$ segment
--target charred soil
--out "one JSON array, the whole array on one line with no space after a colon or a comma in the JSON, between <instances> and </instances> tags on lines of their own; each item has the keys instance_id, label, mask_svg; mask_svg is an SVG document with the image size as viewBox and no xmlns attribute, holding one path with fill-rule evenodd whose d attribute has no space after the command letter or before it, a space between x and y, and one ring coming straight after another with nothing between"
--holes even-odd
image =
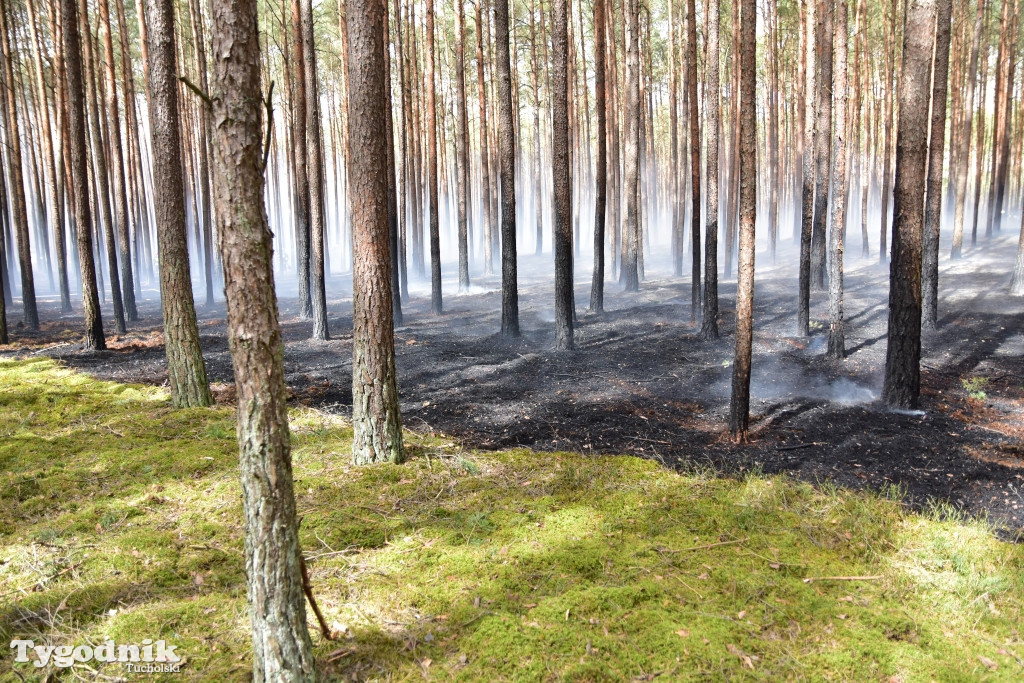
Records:
<instances>
[{"instance_id":1,"label":"charred soil","mask_svg":"<svg viewBox=\"0 0 1024 683\"><path fill-rule=\"evenodd\" d=\"M869 261L849 260L846 280L847 358L841 362L825 361L827 294L812 293L812 336L795 336L795 280L784 266L759 267L756 284L751 443L731 444L726 429L733 343L735 279L721 281L721 340L703 341L690 317L689 283L650 267L639 293L624 293L609 282L603 315L587 313L589 270L579 263L576 275L576 352L554 352L553 284L549 276L520 277L521 338L500 338L500 279L477 277L469 294L446 293L446 313L430 316L429 283L413 287L413 297L405 305L405 325L396 329L396 351L405 427L450 435L472 448L499 449L522 446L541 451L577 451L590 454L632 453L681 470L710 466L723 474L784 472L806 481L880 490L896 487L914 507L943 502L972 515L987 517L1018 540L1024 528L1024 301L1006 295L1012 245L1007 237L954 263L942 263L940 325L924 336L921 410L893 413L877 401L885 363L888 271ZM158 384L167 380L157 297L146 291L140 303L141 320L102 353L82 349L80 316L61 316L53 302L42 305L43 329L34 336L15 326L6 355L46 354L103 379ZM280 300L287 380L294 401L345 415L351 408L351 279L338 275L328 280L331 342L310 341L312 322L299 319L297 301L285 293ZM222 305L199 309L201 338L211 381L220 402L232 402L234 387ZM522 273L550 268L547 258L525 257Z\"/></svg>"}]
</instances>

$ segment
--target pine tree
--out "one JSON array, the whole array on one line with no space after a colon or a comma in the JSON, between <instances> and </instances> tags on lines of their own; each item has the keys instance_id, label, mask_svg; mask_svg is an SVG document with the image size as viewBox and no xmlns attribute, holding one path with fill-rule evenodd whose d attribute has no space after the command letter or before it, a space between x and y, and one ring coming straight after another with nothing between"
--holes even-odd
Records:
<instances>
[{"instance_id":1,"label":"pine tree","mask_svg":"<svg viewBox=\"0 0 1024 683\"><path fill-rule=\"evenodd\" d=\"M154 200L159 251L161 295L168 374L172 404L177 407L205 406L213 403L208 383L200 343L194 304L187 247L180 131L173 2L169 0L150 0L145 4L148 29L148 95L153 154ZM79 203L88 203L84 196Z\"/></svg>"},{"instance_id":2,"label":"pine tree","mask_svg":"<svg viewBox=\"0 0 1024 683\"><path fill-rule=\"evenodd\" d=\"M888 338L883 398L890 406L908 409L917 408L920 390L922 247L928 147L928 118L931 89L931 69L936 7L936 0L908 0L905 23L897 137L892 256L890 267L890 284Z\"/></svg>"},{"instance_id":3,"label":"pine tree","mask_svg":"<svg viewBox=\"0 0 1024 683\"><path fill-rule=\"evenodd\" d=\"M302 581L302 563L292 474L282 339L279 324L272 266L273 243L264 208L259 43L256 0L211 0L214 67L212 101L214 128L213 161L220 254L223 262L229 338L238 400L237 431L245 529L244 553L253 647L253 678L256 682L317 680L311 642L307 628Z\"/></svg>"},{"instance_id":4,"label":"pine tree","mask_svg":"<svg viewBox=\"0 0 1024 683\"><path fill-rule=\"evenodd\" d=\"M352 376L353 410L353 459L356 464L383 462L401 462L404 458L398 397L394 345L388 207L381 199L387 196L386 108L391 103L386 100L384 30L384 3L367 0L349 0L347 8L349 65L349 109L359 115L348 116L349 136L350 183L353 235L353 366Z\"/></svg>"}]
</instances>

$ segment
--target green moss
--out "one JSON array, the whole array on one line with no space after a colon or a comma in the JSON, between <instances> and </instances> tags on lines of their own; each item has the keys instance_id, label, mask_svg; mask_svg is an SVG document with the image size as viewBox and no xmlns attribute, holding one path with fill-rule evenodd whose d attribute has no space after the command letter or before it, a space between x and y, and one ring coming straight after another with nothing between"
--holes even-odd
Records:
<instances>
[{"instance_id":1,"label":"green moss","mask_svg":"<svg viewBox=\"0 0 1024 683\"><path fill-rule=\"evenodd\" d=\"M521 451L468 453L446 439L407 434L410 461L403 466L350 467L351 426L338 417L300 408L292 412L293 456L301 536L319 603L339 640L313 637L320 666L328 678L406 680L428 677L465 681L750 679L911 680L1016 680L1020 674L1024 550L999 541L983 524L965 521L943 509L923 515L905 512L896 492L874 495L754 475L738 480L672 473L645 459ZM0 362L0 640L22 637L53 644L77 644L109 637L125 642L165 638L188 657L184 672L167 680L249 680L249 643L233 413L228 409L172 410L162 390L99 382L44 360ZM0 657L0 680L37 679L52 672L20 664L13 674L11 657ZM829 576L874 577L858 581L804 581ZM121 672L107 664L99 673L115 677ZM990 671L979 655L999 665Z\"/></svg>"}]
</instances>

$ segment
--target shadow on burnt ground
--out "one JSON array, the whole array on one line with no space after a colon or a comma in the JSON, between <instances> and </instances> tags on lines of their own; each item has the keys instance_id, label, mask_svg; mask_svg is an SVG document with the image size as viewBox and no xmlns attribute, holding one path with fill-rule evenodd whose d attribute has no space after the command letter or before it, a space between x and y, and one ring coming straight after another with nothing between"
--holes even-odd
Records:
<instances>
[{"instance_id":1,"label":"shadow on burnt ground","mask_svg":"<svg viewBox=\"0 0 1024 683\"><path fill-rule=\"evenodd\" d=\"M589 266L577 264L576 351L554 352L554 310L549 258L521 257L520 339L500 339L500 279L478 277L470 294L447 292L443 316L429 314L429 297L418 294L404 304L405 322L395 334L403 417L408 428L449 434L469 447L488 449L523 447L601 454L632 453L681 469L710 466L723 473L786 473L803 480L876 490L897 485L913 506L944 500L974 515L985 515L1019 535L1024 522L1024 302L1006 297L1006 277L1014 253L1007 238L958 263L943 261L940 326L924 334L922 411L910 413L889 412L878 401L885 362L888 270L869 260L850 259L845 279L848 358L839 364L825 361L827 301L823 292L812 293L812 336L795 336L795 279L784 266L760 267L757 276L752 393L752 440L748 445L732 445L726 432L733 347L735 280L720 283L720 341L702 342L690 316L690 281L668 277L655 261L638 293L624 293L609 282L604 315L589 314ZM344 414L351 410L351 282L339 275L328 282L331 342L310 342L311 323L298 318L295 298L281 298L287 381L295 401ZM81 319L53 314L31 353L46 353L102 378L160 384L166 381L157 299L151 297L141 305L146 317L107 352L89 353L67 338ZM231 383L232 374L221 305L199 309L202 341L211 382ZM961 381L974 377L985 381L985 400L971 399Z\"/></svg>"}]
</instances>

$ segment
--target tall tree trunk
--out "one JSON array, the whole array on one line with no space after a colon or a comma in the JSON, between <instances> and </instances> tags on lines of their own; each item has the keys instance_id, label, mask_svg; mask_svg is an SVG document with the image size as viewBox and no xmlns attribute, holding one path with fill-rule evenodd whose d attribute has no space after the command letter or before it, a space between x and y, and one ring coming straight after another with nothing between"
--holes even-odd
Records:
<instances>
[{"instance_id":1,"label":"tall tree trunk","mask_svg":"<svg viewBox=\"0 0 1024 683\"><path fill-rule=\"evenodd\" d=\"M804 0L804 9L802 13L804 50L801 55L801 66L804 76L802 92L803 104L801 113L803 145L801 202L800 242L797 333L803 336L810 336L811 247L814 215L814 191L816 171L814 160L814 149L817 100L815 93L815 71L812 59L814 52L813 26L816 0Z\"/></svg>"},{"instance_id":2,"label":"tall tree trunk","mask_svg":"<svg viewBox=\"0 0 1024 683\"><path fill-rule=\"evenodd\" d=\"M5 278L0 278L0 344L9 344L9 339L6 318L6 310L7 288ZM0 235L0 259L6 259L3 247L6 246L2 243L5 241ZM6 208L1 206L0 208Z\"/></svg>"},{"instance_id":3,"label":"tall tree trunk","mask_svg":"<svg viewBox=\"0 0 1024 683\"><path fill-rule=\"evenodd\" d=\"M6 116L9 185L11 200L11 214L15 230L21 276L21 291L25 326L32 330L39 329L39 322L34 283L26 201L25 197L30 194L29 187L23 174L20 126L15 95L16 89L13 66L14 55L12 50L8 16L10 0L4 0L0 5L0 36L3 53L3 82L0 86L3 91L3 105Z\"/></svg>"},{"instance_id":4,"label":"tall tree trunk","mask_svg":"<svg viewBox=\"0 0 1024 683\"><path fill-rule=\"evenodd\" d=\"M469 184L468 118L465 83L465 28L464 5L458 1L456 10L457 16L457 30L455 55L457 124L456 149L458 242L459 274L459 291L466 292L470 286L469 271L469 250L467 220L467 211Z\"/></svg>"},{"instance_id":5,"label":"tall tree trunk","mask_svg":"<svg viewBox=\"0 0 1024 683\"><path fill-rule=\"evenodd\" d=\"M73 198L72 205L76 230L86 334L86 345L93 350L101 350L106 348L101 315L96 273L93 259L92 222L89 200L88 173L88 155L86 139L86 125L85 94L82 61L81 35L79 27L77 0L61 0L61 27L62 31L65 73L62 79L67 89L67 114L66 127L68 132L71 181L68 186Z\"/></svg>"},{"instance_id":6,"label":"tall tree trunk","mask_svg":"<svg viewBox=\"0 0 1024 683\"><path fill-rule=\"evenodd\" d=\"M329 340L325 282L325 223L323 154L320 109L320 93L319 89L312 8L312 0L301 0L301 27L303 72L296 77L304 80L305 113L300 112L298 116L305 116L306 150L306 166L309 204L308 208L310 241L311 299L313 322L313 340Z\"/></svg>"},{"instance_id":7,"label":"tall tree trunk","mask_svg":"<svg viewBox=\"0 0 1024 683\"><path fill-rule=\"evenodd\" d=\"M1009 89L1008 82L1013 80L1010 73L1011 57L1010 37L1014 35L1013 44L1013 53L1016 49L1015 25L1017 3L1005 0L1002 4L1000 23L1001 29L996 64L994 110L992 136L991 163L985 235L988 239L995 232L1000 218L998 196L1002 189L1001 169L1003 153L1003 140L1009 105Z\"/></svg>"},{"instance_id":8,"label":"tall tree trunk","mask_svg":"<svg viewBox=\"0 0 1024 683\"><path fill-rule=\"evenodd\" d=\"M201 251L204 275L206 306L212 306L214 301L212 228L211 201L212 191L209 172L210 154L209 143L210 115L209 106L200 106L197 117L198 136L196 148L197 175L194 189L200 196L199 208L202 230L197 232L197 252ZM199 88L204 92L208 92L208 81L204 23L199 0L189 0L190 24L195 51L196 67Z\"/></svg>"},{"instance_id":9,"label":"tall tree trunk","mask_svg":"<svg viewBox=\"0 0 1024 683\"><path fill-rule=\"evenodd\" d=\"M435 82L435 38L434 34L435 12L434 0L426 0L426 52L427 70L426 74L427 84L426 88L427 100L427 147L428 183L431 277L431 313L439 316L443 311L440 251L438 184L438 167L437 114Z\"/></svg>"},{"instance_id":10,"label":"tall tree trunk","mask_svg":"<svg viewBox=\"0 0 1024 683\"><path fill-rule=\"evenodd\" d=\"M675 15L675 0L668 0L669 32L668 52L669 68L669 155L670 159L669 178L669 199L670 235L671 243L670 250L673 273L676 277L682 276L683 258L683 232L679 196L680 192L678 124L679 104L678 98L679 82L678 63L676 45L677 39Z\"/></svg>"},{"instance_id":11,"label":"tall tree trunk","mask_svg":"<svg viewBox=\"0 0 1024 683\"><path fill-rule=\"evenodd\" d=\"M729 166L727 188L727 203L725 221L725 244L724 275L728 280L732 275L733 261L737 245L738 219L739 171L740 161L739 156L740 134L739 128L740 108L739 96L740 86L740 1L732 2L732 84L730 101L731 117L729 152L727 162Z\"/></svg>"},{"instance_id":12,"label":"tall tree trunk","mask_svg":"<svg viewBox=\"0 0 1024 683\"><path fill-rule=\"evenodd\" d=\"M185 215L178 94L174 33L174 10L172 0L149 0L145 7L148 27L149 110L153 152L154 194L160 267L161 294L168 372L172 404L176 407L205 406L213 403L208 383L200 345L194 304L186 237Z\"/></svg>"},{"instance_id":13,"label":"tall tree trunk","mask_svg":"<svg viewBox=\"0 0 1024 683\"><path fill-rule=\"evenodd\" d=\"M754 0L741 0L740 63L740 147L740 215L739 248L736 311L736 342L730 406L730 430L736 442L746 442L749 424L750 382L752 346L756 205L757 165L756 156L756 9Z\"/></svg>"},{"instance_id":14,"label":"tall tree trunk","mask_svg":"<svg viewBox=\"0 0 1024 683\"><path fill-rule=\"evenodd\" d=\"M590 305L590 310L595 313L603 313L605 266L605 224L607 204L607 115L606 70L606 15L605 0L594 0L593 19L595 66L595 105L597 120L596 146L594 237L594 260Z\"/></svg>"},{"instance_id":15,"label":"tall tree trunk","mask_svg":"<svg viewBox=\"0 0 1024 683\"><path fill-rule=\"evenodd\" d=\"M552 169L554 196L553 229L555 237L555 307L556 349L569 350L574 349L573 312L572 226L571 221L571 163L569 153L568 86L568 35L567 0L554 0L552 10L552 66L551 89L552 113Z\"/></svg>"},{"instance_id":16,"label":"tall tree trunk","mask_svg":"<svg viewBox=\"0 0 1024 683\"><path fill-rule=\"evenodd\" d=\"M1024 213L1022 213L1020 233L1018 241L1018 247L1017 254L1011 280L1010 291L1011 295L1020 296L1024 296Z\"/></svg>"},{"instance_id":17,"label":"tall tree trunk","mask_svg":"<svg viewBox=\"0 0 1024 683\"><path fill-rule=\"evenodd\" d=\"M868 20L866 4L866 0L859 0L856 36L858 67L857 106L858 118L855 147L858 158L858 175L860 202L860 215L862 248L861 253L864 258L869 257L868 220L868 199L871 177L865 158L875 156L869 152L872 148L871 125L871 99L866 91L869 81L869 60L866 50L867 41L864 34ZM862 133L864 139L863 150L860 143Z\"/></svg>"},{"instance_id":18,"label":"tall tree trunk","mask_svg":"<svg viewBox=\"0 0 1024 683\"><path fill-rule=\"evenodd\" d=\"M399 211L400 220L399 251L398 256L401 298L409 299L407 257L407 245L410 222L410 213L408 209L409 197L412 190L411 159L411 110L406 48L403 38L402 23L401 0L395 0L395 20L397 44L396 49L399 61L399 79L401 94L400 104L401 108L401 160L402 168L398 192L400 204Z\"/></svg>"},{"instance_id":19,"label":"tall tree trunk","mask_svg":"<svg viewBox=\"0 0 1024 683\"><path fill-rule=\"evenodd\" d=\"M945 146L946 112L952 6L952 0L935 0L937 21L935 32L935 49L932 74L933 85L930 127L929 160L926 191L926 206L924 223L922 263L923 301L923 325L930 330L938 325L938 272L943 173Z\"/></svg>"},{"instance_id":20,"label":"tall tree trunk","mask_svg":"<svg viewBox=\"0 0 1024 683\"><path fill-rule=\"evenodd\" d=\"M1001 224L1008 183L1011 150L1010 145L1014 83L1017 63L1018 28L1020 5L1014 2L1011 23L1002 25L1007 29L1002 32L1007 41L1007 53L1005 61L1001 102L1001 113L997 116L996 129L998 136L998 151L993 184L994 202L989 221L992 233L998 233L1001 229Z\"/></svg>"},{"instance_id":21,"label":"tall tree trunk","mask_svg":"<svg viewBox=\"0 0 1024 683\"><path fill-rule=\"evenodd\" d=\"M103 241L106 248L106 255L116 332L120 334L126 331L125 319L119 272L117 268L117 249L114 228L114 218L110 203L109 181L104 130L100 127L100 120L106 122L106 117L99 104L101 100L97 93L98 85L98 61L91 38L86 10L87 5L83 4L82 14L80 18L82 34L86 36L83 53L84 59L87 94L87 105L90 112L92 154L93 188L103 228Z\"/></svg>"},{"instance_id":22,"label":"tall tree trunk","mask_svg":"<svg viewBox=\"0 0 1024 683\"><path fill-rule=\"evenodd\" d=\"M382 38L385 46L385 118L387 182L388 193L389 251L391 261L392 313L392 322L395 327L400 327L403 323L401 300L399 250L399 221L397 201L396 172L393 113L391 105L392 100L390 51L387 47L390 43L389 13L385 2L384 21L384 34Z\"/></svg>"},{"instance_id":23,"label":"tall tree trunk","mask_svg":"<svg viewBox=\"0 0 1024 683\"><path fill-rule=\"evenodd\" d=\"M136 189L134 203L136 235L136 252L139 266L135 272L136 294L141 292L140 283L143 269L150 283L153 276L152 261L151 234L146 194L145 174L140 140L141 133L137 112L136 94L129 43L128 28L119 31L123 87L125 96L126 130L128 135L130 156L132 163L132 182ZM124 0L115 0L115 5L119 27L127 27L124 8ZM144 24L143 17L138 17L140 32Z\"/></svg>"},{"instance_id":24,"label":"tall tree trunk","mask_svg":"<svg viewBox=\"0 0 1024 683\"><path fill-rule=\"evenodd\" d=\"M707 31L705 110L706 114L707 156L707 214L705 224L705 262L703 316L700 336L707 340L719 338L718 319L718 264L717 245L719 206L719 182L720 78L719 52L720 46L720 11L719 0L709 0L707 7L708 16ZM694 224L695 233L700 229Z\"/></svg>"},{"instance_id":25,"label":"tall tree trunk","mask_svg":"<svg viewBox=\"0 0 1024 683\"><path fill-rule=\"evenodd\" d=\"M302 564L293 484L283 359L284 348L279 326L272 262L273 245L264 205L263 155L260 116L262 110L256 0L211 0L214 69L212 101L215 125L213 155L219 241L224 273L229 338L238 400L237 427L245 525L245 561L253 647L253 679L261 683L269 681L314 681L317 675L306 620L302 581Z\"/></svg>"},{"instance_id":26,"label":"tall tree trunk","mask_svg":"<svg viewBox=\"0 0 1024 683\"><path fill-rule=\"evenodd\" d=\"M691 292L691 321L697 321L701 312L701 238L700 234L701 176L701 135L697 89L697 44L695 0L687 0L687 74L689 134L690 138L689 142L691 179L691 204L690 219L692 243ZM718 239L708 234L706 239Z\"/></svg>"},{"instance_id":27,"label":"tall tree trunk","mask_svg":"<svg viewBox=\"0 0 1024 683\"><path fill-rule=\"evenodd\" d=\"M889 257L887 246L889 225L889 201L892 184L893 161L892 156L892 141L894 136L893 121L895 65L897 32L897 0L891 0L889 11L889 30L886 36L886 56L884 92L885 92L884 148L882 161L883 165L883 177L881 191L881 219L879 253L879 263L885 264Z\"/></svg>"},{"instance_id":28,"label":"tall tree trunk","mask_svg":"<svg viewBox=\"0 0 1024 683\"><path fill-rule=\"evenodd\" d=\"M832 108L835 114L834 134L832 140L832 212L828 243L829 335L827 357L838 361L845 357L845 323L843 305L844 272L843 267L846 224L846 204L848 193L847 158L848 108L847 55L848 49L848 11L847 0L836 0L834 23L834 57L832 87Z\"/></svg>"},{"instance_id":29,"label":"tall tree trunk","mask_svg":"<svg viewBox=\"0 0 1024 683\"><path fill-rule=\"evenodd\" d=\"M896 185L894 192L894 220L889 305L888 342L882 399L890 406L906 409L917 408L920 388L921 320L921 282L922 246L928 146L929 100L931 93L931 66L937 0L908 0L906 10L897 138Z\"/></svg>"},{"instance_id":30,"label":"tall tree trunk","mask_svg":"<svg viewBox=\"0 0 1024 683\"><path fill-rule=\"evenodd\" d=\"M833 0L819 0L816 13L815 41L816 45L816 97L817 101L814 136L815 170L815 195L811 250L811 285L813 289L824 290L826 262L826 236L828 221L829 190L832 142L831 128L833 111L832 102L833 40Z\"/></svg>"},{"instance_id":31,"label":"tall tree trunk","mask_svg":"<svg viewBox=\"0 0 1024 683\"><path fill-rule=\"evenodd\" d=\"M493 233L497 231L492 195L490 168L490 152L487 107L487 93L484 75L483 37L484 31L481 8L484 0L478 0L475 5L476 60L478 101L479 105L479 121L482 217L484 222L483 238L484 274L489 275L494 273Z\"/></svg>"},{"instance_id":32,"label":"tall tree trunk","mask_svg":"<svg viewBox=\"0 0 1024 683\"><path fill-rule=\"evenodd\" d=\"M502 316L501 335L505 337L516 337L520 336L518 307L515 178L515 117L512 98L512 83L509 47L509 0L494 0L494 17L498 97L499 179L501 203Z\"/></svg>"},{"instance_id":33,"label":"tall tree trunk","mask_svg":"<svg viewBox=\"0 0 1024 683\"><path fill-rule=\"evenodd\" d=\"M291 0L291 37L284 40L292 46L290 89L292 108L291 116L292 126L292 164L294 176L293 200L295 215L295 232L298 280L299 313L301 318L308 319L313 316L313 308L311 288L311 212L309 203L310 185L308 174L308 163L307 104L305 54L303 43L301 0Z\"/></svg>"},{"instance_id":34,"label":"tall tree trunk","mask_svg":"<svg viewBox=\"0 0 1024 683\"><path fill-rule=\"evenodd\" d=\"M106 67L105 73L107 118L109 125L112 179L114 184L113 194L119 251L120 269L120 281L124 314L127 320L133 321L138 319L135 297L134 276L132 264L127 197L127 187L125 175L125 161L123 152L112 34L108 0L98 0L98 8L100 15L100 30L102 37ZM122 26L120 30L127 30Z\"/></svg>"},{"instance_id":35,"label":"tall tree trunk","mask_svg":"<svg viewBox=\"0 0 1024 683\"><path fill-rule=\"evenodd\" d=\"M624 238L624 257L621 271L625 291L638 291L638 260L637 253L640 246L637 239L639 215L640 133L640 77L639 42L639 0L624 0L626 51L626 75L625 79L626 99L625 116L626 120L625 165L626 224Z\"/></svg>"},{"instance_id":36,"label":"tall tree trunk","mask_svg":"<svg viewBox=\"0 0 1024 683\"><path fill-rule=\"evenodd\" d=\"M387 194L386 111L391 102L386 101L384 27L384 3L367 0L348 0L350 111L360 115L349 117L349 141L354 251L353 276L353 459L356 464L403 460L402 436L397 387L392 317L388 211L385 203L379 200ZM432 7L428 6L428 30L432 29ZM428 49L432 49L432 39L428 37Z\"/></svg>"},{"instance_id":37,"label":"tall tree trunk","mask_svg":"<svg viewBox=\"0 0 1024 683\"><path fill-rule=\"evenodd\" d=\"M769 115L768 150L770 178L769 197L769 253L772 263L775 262L778 237L778 212L780 177L779 142L779 70L778 47L779 40L778 13L778 0L771 0L771 30L769 36L769 53L770 77L768 97L769 103Z\"/></svg>"},{"instance_id":38,"label":"tall tree trunk","mask_svg":"<svg viewBox=\"0 0 1024 683\"><path fill-rule=\"evenodd\" d=\"M978 99L977 116L977 126L974 195L973 206L971 241L972 246L976 245L977 241L978 224L981 216L981 195L983 183L983 174L985 155L988 69L988 46L985 42L986 37L985 29L983 25L982 38L982 45L986 55L981 62L981 69L979 77L980 91ZM954 247L958 252L956 258L961 256L954 241Z\"/></svg>"}]
</instances>

